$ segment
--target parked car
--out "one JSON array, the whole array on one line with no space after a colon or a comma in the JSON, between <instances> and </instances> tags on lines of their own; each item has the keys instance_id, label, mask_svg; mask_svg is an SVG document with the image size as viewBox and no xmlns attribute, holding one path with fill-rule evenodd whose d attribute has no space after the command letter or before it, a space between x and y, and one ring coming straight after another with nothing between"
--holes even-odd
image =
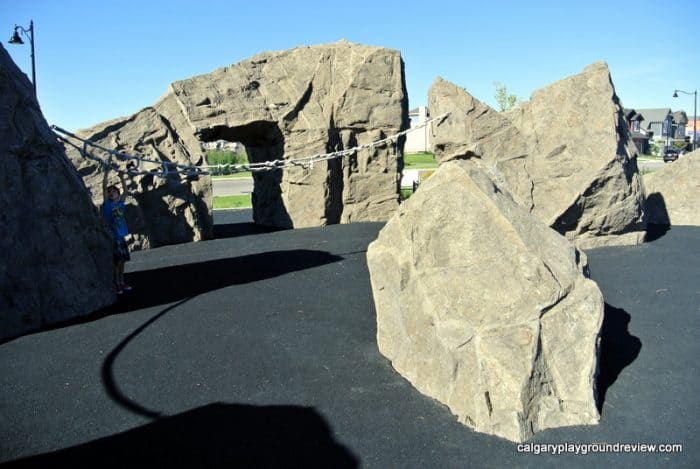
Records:
<instances>
[{"instance_id":1,"label":"parked car","mask_svg":"<svg viewBox=\"0 0 700 469\"><path fill-rule=\"evenodd\" d=\"M682 154L680 150L673 148L669 148L665 150L663 157L663 161L666 162L672 162L677 160L681 154Z\"/></svg>"}]
</instances>

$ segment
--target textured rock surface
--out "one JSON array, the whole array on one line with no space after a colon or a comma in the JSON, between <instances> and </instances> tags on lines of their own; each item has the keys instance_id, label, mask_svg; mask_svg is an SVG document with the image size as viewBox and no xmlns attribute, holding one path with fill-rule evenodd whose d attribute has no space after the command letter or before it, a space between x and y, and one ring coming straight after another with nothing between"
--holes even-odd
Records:
<instances>
[{"instance_id":1,"label":"textured rock surface","mask_svg":"<svg viewBox=\"0 0 700 469\"><path fill-rule=\"evenodd\" d=\"M368 248L367 258L377 315L377 337L379 349L417 389L447 405L461 422L481 432L493 434L519 442L548 427L598 423L595 388L599 333L603 315L603 298L596 284L581 273L585 258L570 242L530 214L504 190L500 176L490 166L476 160L445 162L398 211Z\"/></svg>"},{"instance_id":2,"label":"textured rock surface","mask_svg":"<svg viewBox=\"0 0 700 469\"><path fill-rule=\"evenodd\" d=\"M210 210L212 191L211 177L186 178L172 172L165 178L149 175L126 176L128 191L133 195L127 198L127 222L130 232L128 239L130 249L137 250L163 245L194 241L210 238L212 234L213 222ZM104 147L135 155L141 155L152 160L159 160L182 164L200 164L204 161L198 144L178 107L172 103L172 94L167 94L153 107L146 108L131 116L103 123L88 129L75 132L80 136ZM66 151L90 190L94 204L99 207L103 202L103 170L97 162L83 157L77 149L66 145ZM142 163L140 170L159 170L158 164ZM110 171L109 183L120 183L116 171ZM126 162L113 158L112 162L126 171ZM95 155L103 159L108 157L107 153L96 151Z\"/></svg>"},{"instance_id":3,"label":"textured rock surface","mask_svg":"<svg viewBox=\"0 0 700 469\"><path fill-rule=\"evenodd\" d=\"M398 51L340 41L332 44L296 48L280 52L268 52L207 74L172 83L167 93L157 104L130 117L104 123L79 133L81 137L92 139L107 147L186 164L196 164L203 160L200 143L220 139L244 143L250 161L255 163L285 158L309 157L368 144L394 134L408 127L407 99L402 60ZM319 162L310 168L294 167L288 169L254 173L253 218L259 224L284 228L316 226L357 221L386 221L398 206L401 143L362 150L351 156ZM130 186L138 194L130 200L132 231L137 231L131 247L138 247L196 240L208 237L211 230L211 218L204 206L210 206L211 186L209 178L183 184L173 176L166 181L138 178ZM96 204L101 202L101 188L94 189L100 177L94 163L84 161L76 151L69 150L72 160L78 165L92 190Z\"/></svg>"},{"instance_id":4,"label":"textured rock surface","mask_svg":"<svg viewBox=\"0 0 700 469\"><path fill-rule=\"evenodd\" d=\"M199 139L206 141L222 139L244 143L251 162L310 156L349 148L392 135L408 127L407 99L402 60L398 51L340 41L332 44L298 48L281 52L268 52L208 74L173 83L172 89L179 104ZM261 224L282 227L300 227L359 221L385 221L397 209L398 201L399 171L396 146L390 146L360 151L355 156L318 163L310 169L297 168L256 174L253 197L254 219Z\"/></svg>"},{"instance_id":5,"label":"textured rock surface","mask_svg":"<svg viewBox=\"0 0 700 469\"><path fill-rule=\"evenodd\" d=\"M643 177L647 195L647 206L648 222L653 224L668 225L691 225L700 226L700 149L682 156L675 162L665 165L660 169Z\"/></svg>"},{"instance_id":6,"label":"textured rock surface","mask_svg":"<svg viewBox=\"0 0 700 469\"><path fill-rule=\"evenodd\" d=\"M0 240L0 340L94 311L113 302L111 243L109 235L93 205L83 182L49 128L33 95L31 83L17 68L4 48L0 46L0 200L0 225L2 229Z\"/></svg>"},{"instance_id":7,"label":"textured rock surface","mask_svg":"<svg viewBox=\"0 0 700 469\"><path fill-rule=\"evenodd\" d=\"M514 198L553 228L581 247L640 243L644 240L645 227L643 216L644 193L636 162L636 152L628 133L606 63L594 63L579 74L559 81L535 92L530 100L505 113L500 113L475 99L463 89L441 79L436 80L429 93L429 107L433 115L452 112L442 123L433 126L433 140L438 161L467 158L480 158L496 166L503 175Z\"/></svg>"}]
</instances>

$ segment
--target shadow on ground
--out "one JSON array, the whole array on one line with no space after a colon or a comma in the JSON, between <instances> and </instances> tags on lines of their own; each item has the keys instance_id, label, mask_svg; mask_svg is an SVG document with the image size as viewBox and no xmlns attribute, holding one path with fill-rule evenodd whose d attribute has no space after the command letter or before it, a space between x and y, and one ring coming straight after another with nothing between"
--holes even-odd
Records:
<instances>
[{"instance_id":1,"label":"shadow on ground","mask_svg":"<svg viewBox=\"0 0 700 469\"><path fill-rule=\"evenodd\" d=\"M345 468L359 467L358 459L345 447L334 440L331 429L325 419L312 408L293 406L257 406L215 403L170 417L162 418L138 428L76 446L10 462L6 467L93 467L97 468L136 467L227 467L322 467Z\"/></svg>"},{"instance_id":2,"label":"shadow on ground","mask_svg":"<svg viewBox=\"0 0 700 469\"><path fill-rule=\"evenodd\" d=\"M654 224L647 225L646 233L645 242L652 242L664 236L670 229L670 225Z\"/></svg>"},{"instance_id":3,"label":"shadow on ground","mask_svg":"<svg viewBox=\"0 0 700 469\"><path fill-rule=\"evenodd\" d=\"M342 260L343 258L323 251L301 249L274 251L159 268L128 273L127 280L133 287L133 291L120 297L116 303L103 312L109 313L124 312L154 306L167 304L230 286L260 281L293 272L324 265Z\"/></svg>"},{"instance_id":4,"label":"shadow on ground","mask_svg":"<svg viewBox=\"0 0 700 469\"><path fill-rule=\"evenodd\" d=\"M216 239L230 238L235 237L252 235L273 232L282 230L283 228L267 227L251 222L242 222L240 223L216 224L213 228L213 237Z\"/></svg>"},{"instance_id":5,"label":"shadow on ground","mask_svg":"<svg viewBox=\"0 0 700 469\"><path fill-rule=\"evenodd\" d=\"M611 306L605 303L604 318L601 330L601 345L598 381L598 410L602 411L606 393L609 387L615 382L622 370L633 362L638 356L642 346L641 341L636 337L629 334L628 327L631 318L629 314L621 309Z\"/></svg>"},{"instance_id":6,"label":"shadow on ground","mask_svg":"<svg viewBox=\"0 0 700 469\"><path fill-rule=\"evenodd\" d=\"M344 259L324 251L300 249L273 251L254 254L165 267L128 273L125 278L133 288L132 292L120 295L115 303L96 312L46 327L41 330L50 330L92 321L107 316L190 299L201 294L231 286L259 281L298 271L328 264Z\"/></svg>"}]
</instances>

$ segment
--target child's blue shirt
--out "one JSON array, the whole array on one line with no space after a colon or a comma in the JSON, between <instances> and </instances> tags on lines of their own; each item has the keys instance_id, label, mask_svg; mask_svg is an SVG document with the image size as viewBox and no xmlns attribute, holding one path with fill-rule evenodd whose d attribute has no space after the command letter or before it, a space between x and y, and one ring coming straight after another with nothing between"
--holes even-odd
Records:
<instances>
[{"instance_id":1,"label":"child's blue shirt","mask_svg":"<svg viewBox=\"0 0 700 469\"><path fill-rule=\"evenodd\" d=\"M123 238L129 233L125 217L125 203L121 200L114 202L110 200L106 200L103 205L103 214L110 228L113 238Z\"/></svg>"}]
</instances>

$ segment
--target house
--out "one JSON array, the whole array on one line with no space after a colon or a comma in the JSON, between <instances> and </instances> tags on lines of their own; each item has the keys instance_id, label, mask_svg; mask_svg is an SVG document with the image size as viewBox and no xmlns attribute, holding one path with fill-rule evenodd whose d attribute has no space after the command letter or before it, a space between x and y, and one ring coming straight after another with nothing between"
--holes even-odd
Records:
<instances>
[{"instance_id":1,"label":"house","mask_svg":"<svg viewBox=\"0 0 700 469\"><path fill-rule=\"evenodd\" d=\"M406 141L404 145L404 152L409 153L415 153L428 152L432 151L432 145L430 135L430 125L411 131L406 134ZM419 107L409 110L410 126L412 128L416 127L425 122L429 116L428 110L426 106L419 106Z\"/></svg>"},{"instance_id":2,"label":"house","mask_svg":"<svg viewBox=\"0 0 700 469\"><path fill-rule=\"evenodd\" d=\"M678 111L674 112L669 108L655 108L653 109L640 109L635 111L644 118L640 122L640 132L647 136L662 149L667 147L671 147L675 143L688 142L687 135L687 127L688 119L685 111Z\"/></svg>"},{"instance_id":3,"label":"house","mask_svg":"<svg viewBox=\"0 0 700 469\"><path fill-rule=\"evenodd\" d=\"M244 147L242 143L238 142L231 142L223 140L219 140L211 142L202 142L200 145L202 149L206 151L208 150L229 151L235 153L243 153Z\"/></svg>"},{"instance_id":4,"label":"house","mask_svg":"<svg viewBox=\"0 0 700 469\"><path fill-rule=\"evenodd\" d=\"M679 140L685 140L686 134L686 130L688 119L686 113L683 111L677 111L673 113L673 127L672 138Z\"/></svg>"},{"instance_id":5,"label":"house","mask_svg":"<svg viewBox=\"0 0 700 469\"><path fill-rule=\"evenodd\" d=\"M625 108L623 111L625 116L625 120L628 126L632 140L636 147L639 154L650 154L649 141L649 137L642 130L641 124L645 117L640 113L633 109L629 109Z\"/></svg>"},{"instance_id":6,"label":"house","mask_svg":"<svg viewBox=\"0 0 700 469\"><path fill-rule=\"evenodd\" d=\"M688 139L692 143L694 138L696 143L696 147L700 146L700 120L691 120L686 123L685 130L685 134Z\"/></svg>"},{"instance_id":7,"label":"house","mask_svg":"<svg viewBox=\"0 0 700 469\"><path fill-rule=\"evenodd\" d=\"M673 114L670 108L656 108L652 109L639 109L636 111L644 117L640 124L640 131L642 131L651 138L657 141L664 141L668 138L671 138L673 123Z\"/></svg>"}]
</instances>

